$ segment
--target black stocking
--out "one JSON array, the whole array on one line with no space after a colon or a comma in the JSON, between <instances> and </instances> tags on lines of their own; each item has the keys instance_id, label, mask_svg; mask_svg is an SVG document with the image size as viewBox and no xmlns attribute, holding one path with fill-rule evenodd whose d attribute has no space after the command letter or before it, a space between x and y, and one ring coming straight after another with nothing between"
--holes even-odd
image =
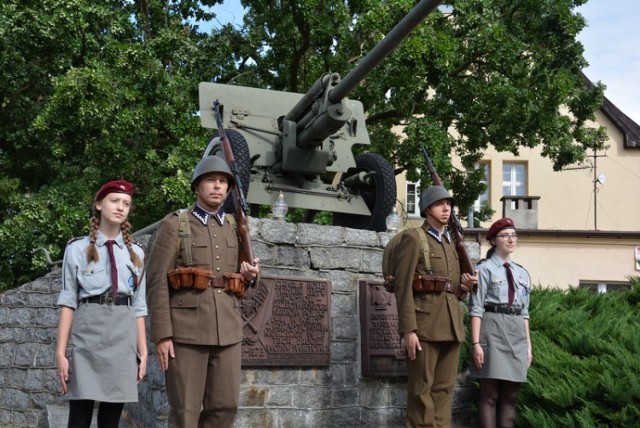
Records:
<instances>
[{"instance_id":1,"label":"black stocking","mask_svg":"<svg viewBox=\"0 0 640 428\"><path fill-rule=\"evenodd\" d=\"M519 383L507 381L500 381L500 386L498 404L499 412L498 419L500 428L511 428L515 427L516 405L516 400L521 384Z\"/></svg>"},{"instance_id":2,"label":"black stocking","mask_svg":"<svg viewBox=\"0 0 640 428\"><path fill-rule=\"evenodd\" d=\"M498 399L499 385L499 381L494 379L480 379L479 419L481 428L496 428L496 404Z\"/></svg>"},{"instance_id":3,"label":"black stocking","mask_svg":"<svg viewBox=\"0 0 640 428\"><path fill-rule=\"evenodd\" d=\"M99 404L98 415L98 428L118 428L121 415L124 405L124 403L109 403L103 402Z\"/></svg>"},{"instance_id":4,"label":"black stocking","mask_svg":"<svg viewBox=\"0 0 640 428\"><path fill-rule=\"evenodd\" d=\"M93 400L69 400L69 411L68 428L89 428L91 424L93 414L94 402Z\"/></svg>"}]
</instances>

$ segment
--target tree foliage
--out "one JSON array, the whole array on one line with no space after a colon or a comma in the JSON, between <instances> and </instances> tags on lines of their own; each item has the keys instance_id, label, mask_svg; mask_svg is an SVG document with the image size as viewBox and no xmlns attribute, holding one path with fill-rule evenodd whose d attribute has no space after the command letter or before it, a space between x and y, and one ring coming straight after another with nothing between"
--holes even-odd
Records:
<instances>
[{"instance_id":1,"label":"tree foliage","mask_svg":"<svg viewBox=\"0 0 640 428\"><path fill-rule=\"evenodd\" d=\"M5 0L0 6L0 254L0 289L19 284L46 269L42 253L32 254L33 248L46 247L54 259L60 257L67 238L85 233L89 203L98 186L109 179L126 178L138 186L131 222L140 229L191 200L188 183L191 171L207 142L208 132L198 124L197 85L201 80L304 93L325 71L337 72L344 76L414 6L414 0L305 0L241 0L246 12L242 25L219 25L205 32L204 24L217 21L211 7L222 0L141 1L31 0ZM474 165L488 145L517 154L520 147L540 146L558 169L581 160L586 149L603 144L602 131L584 127L602 101L602 86L586 87L580 70L586 66L576 35L586 24L574 9L586 0L454 0L434 12L348 96L363 101L373 145L360 148L381 154L416 178L422 162L416 143L425 143L446 185L453 189L463 214L482 190ZM462 159L465 170L454 170L449 159L453 153ZM403 140L390 130L397 125L407 126Z\"/></svg>"}]
</instances>

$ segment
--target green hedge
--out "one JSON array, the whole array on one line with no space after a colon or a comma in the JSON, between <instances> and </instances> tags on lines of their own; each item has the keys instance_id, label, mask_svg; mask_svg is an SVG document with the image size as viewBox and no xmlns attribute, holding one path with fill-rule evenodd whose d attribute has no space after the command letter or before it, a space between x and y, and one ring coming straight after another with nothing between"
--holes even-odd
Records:
<instances>
[{"instance_id":1,"label":"green hedge","mask_svg":"<svg viewBox=\"0 0 640 428\"><path fill-rule=\"evenodd\" d=\"M640 278L630 278L631 288L625 291L617 291L600 294L584 289L572 289L568 291L536 288L532 291L530 312L531 316L530 324L534 359L529 371L528 382L524 384L518 398L517 427L631 427L640 425Z\"/></svg>"}]
</instances>

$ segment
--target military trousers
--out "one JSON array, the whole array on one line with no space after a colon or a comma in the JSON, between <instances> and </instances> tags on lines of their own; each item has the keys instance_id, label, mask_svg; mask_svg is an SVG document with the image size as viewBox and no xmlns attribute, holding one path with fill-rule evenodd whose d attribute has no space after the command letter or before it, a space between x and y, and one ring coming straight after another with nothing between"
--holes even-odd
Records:
<instances>
[{"instance_id":1,"label":"military trousers","mask_svg":"<svg viewBox=\"0 0 640 428\"><path fill-rule=\"evenodd\" d=\"M424 341L420 340L421 351L417 351L415 361L407 359L408 371L408 386L407 403L406 428L428 427L447 428L452 426L451 402L457 376L460 348L460 343L455 341L438 342Z\"/></svg>"},{"instance_id":2,"label":"military trousers","mask_svg":"<svg viewBox=\"0 0 640 428\"><path fill-rule=\"evenodd\" d=\"M232 427L236 416L239 403L239 396L241 369L241 343L228 346L189 345L174 342L175 358L171 359L165 376L167 396L170 408L168 424L169 428L219 428Z\"/></svg>"}]
</instances>

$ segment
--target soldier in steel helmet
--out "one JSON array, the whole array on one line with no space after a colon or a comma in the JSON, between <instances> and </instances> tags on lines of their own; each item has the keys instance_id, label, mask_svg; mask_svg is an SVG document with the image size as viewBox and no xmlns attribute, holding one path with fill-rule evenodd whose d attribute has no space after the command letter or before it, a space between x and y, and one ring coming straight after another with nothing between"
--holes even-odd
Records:
<instances>
[{"instance_id":1,"label":"soldier in steel helmet","mask_svg":"<svg viewBox=\"0 0 640 428\"><path fill-rule=\"evenodd\" d=\"M425 220L422 227L426 235L428 254L421 250L421 231L415 229L403 234L397 250L396 260L395 293L398 311L398 330L404 341L407 355L408 381L406 427L448 427L452 425L451 403L458 367L460 345L464 338L463 314L460 300L465 295L460 286L461 282L470 290L476 285L477 275L462 274L455 244L447 228L453 207L453 198L447 190L440 186L432 186L422 193L419 203L421 215Z\"/></svg>"},{"instance_id":2,"label":"soldier in steel helmet","mask_svg":"<svg viewBox=\"0 0 640 428\"><path fill-rule=\"evenodd\" d=\"M196 202L186 211L171 213L160 222L150 254L148 269L148 301L151 324L151 339L156 345L158 362L165 375L167 394L170 408L168 427L232 427L238 409L241 369L241 352L242 326L239 298L230 287L228 276L239 272L247 283L256 280L259 273L259 259L255 259L253 264L243 262L238 266L238 240L234 228L235 222L223 209L223 204L234 184L232 173L224 160L217 156L206 156L196 165L191 182L191 189L195 192Z\"/></svg>"}]
</instances>

